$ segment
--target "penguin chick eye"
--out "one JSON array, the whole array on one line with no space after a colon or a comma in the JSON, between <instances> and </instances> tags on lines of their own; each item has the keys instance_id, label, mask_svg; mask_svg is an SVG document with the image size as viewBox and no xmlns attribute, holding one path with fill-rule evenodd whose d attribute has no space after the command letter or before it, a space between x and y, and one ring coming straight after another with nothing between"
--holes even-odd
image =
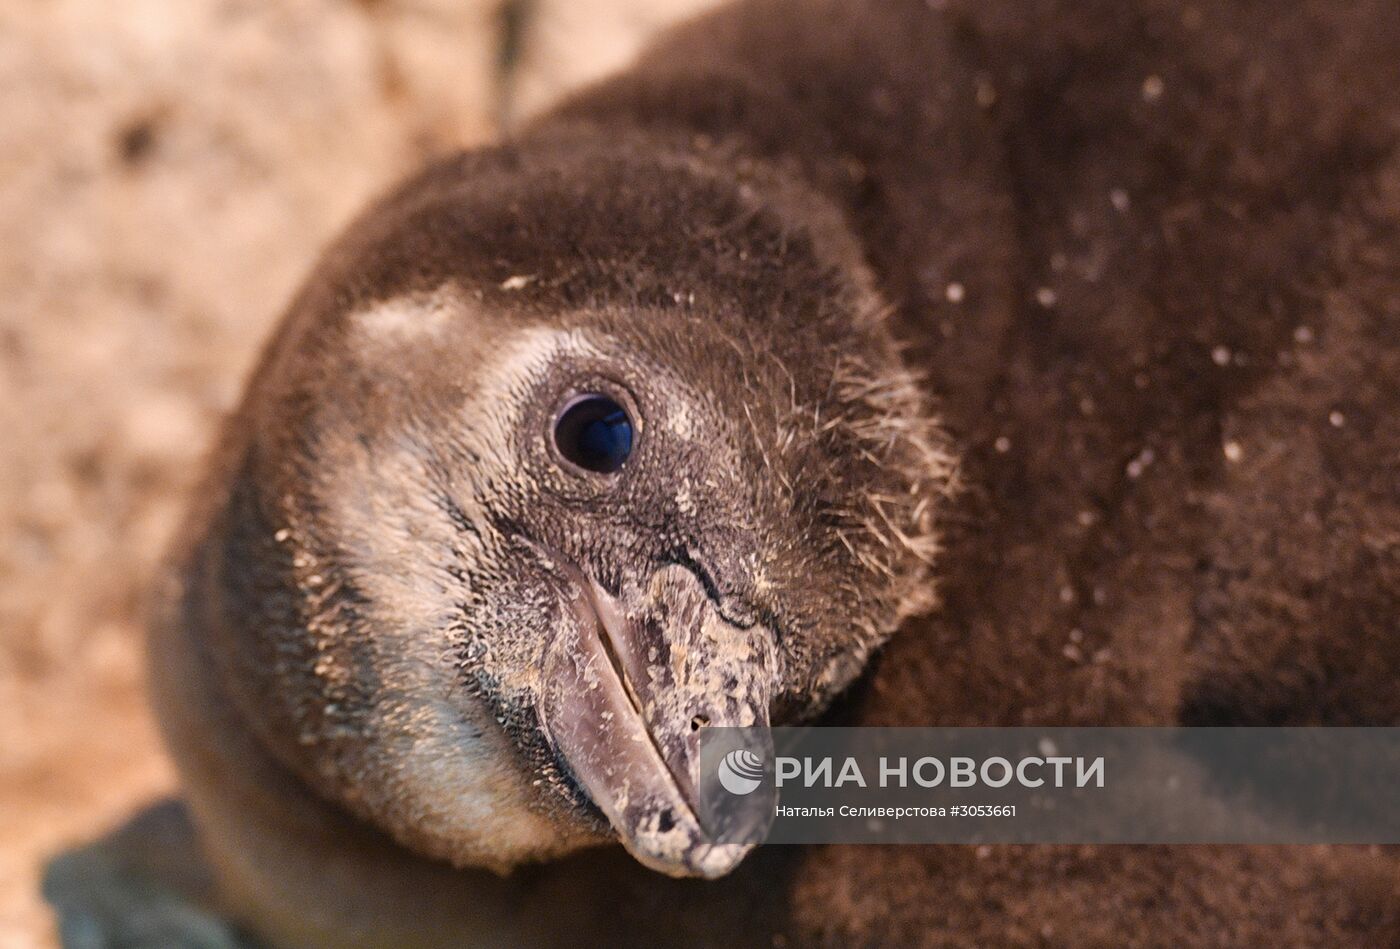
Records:
<instances>
[{"instance_id":1,"label":"penguin chick eye","mask_svg":"<svg viewBox=\"0 0 1400 949\"><path fill-rule=\"evenodd\" d=\"M560 454L571 463L585 470L602 474L612 473L621 468L631 453L634 439L633 424L625 409L614 399L602 394L584 394L570 401L560 413L554 424L553 439Z\"/></svg>"}]
</instances>

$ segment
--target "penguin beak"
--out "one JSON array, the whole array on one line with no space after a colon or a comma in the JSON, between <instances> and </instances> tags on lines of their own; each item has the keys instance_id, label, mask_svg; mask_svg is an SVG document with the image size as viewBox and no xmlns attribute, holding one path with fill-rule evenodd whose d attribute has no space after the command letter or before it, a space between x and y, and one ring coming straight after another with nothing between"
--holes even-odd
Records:
<instances>
[{"instance_id":1,"label":"penguin beak","mask_svg":"<svg viewBox=\"0 0 1400 949\"><path fill-rule=\"evenodd\" d=\"M612 825L625 847L644 865L670 876L716 878L732 871L754 844L721 842L706 802L698 799L701 733L708 727L735 726L770 747L769 708L776 680L776 653L772 634L760 625L742 628L725 621L695 576L683 567L669 566L655 573L646 589L627 601L616 599L575 568L567 567L572 593L564 625L548 652L540 704L541 720L559 758Z\"/></svg>"}]
</instances>

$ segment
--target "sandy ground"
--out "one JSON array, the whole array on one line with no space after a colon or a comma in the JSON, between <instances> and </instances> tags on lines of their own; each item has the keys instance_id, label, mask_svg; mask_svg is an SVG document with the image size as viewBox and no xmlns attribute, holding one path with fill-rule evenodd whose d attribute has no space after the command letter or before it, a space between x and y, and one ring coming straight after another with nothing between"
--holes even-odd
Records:
<instances>
[{"instance_id":1,"label":"sandy ground","mask_svg":"<svg viewBox=\"0 0 1400 949\"><path fill-rule=\"evenodd\" d=\"M625 62L650 33L710 0L527 0L506 17L496 0L0 0L0 947L53 944L52 923L38 896L38 871L47 854L105 830L139 804L174 787L144 702L140 618L143 584L169 537L218 419L232 404L254 352L318 250L365 200L433 153L490 139L504 122L543 107L562 91Z\"/></svg>"}]
</instances>

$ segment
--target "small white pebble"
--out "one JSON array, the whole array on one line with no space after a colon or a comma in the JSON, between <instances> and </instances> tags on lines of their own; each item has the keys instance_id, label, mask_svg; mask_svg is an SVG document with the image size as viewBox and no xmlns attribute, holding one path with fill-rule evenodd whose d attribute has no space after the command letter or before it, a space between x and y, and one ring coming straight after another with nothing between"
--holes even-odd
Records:
<instances>
[{"instance_id":1,"label":"small white pebble","mask_svg":"<svg viewBox=\"0 0 1400 949\"><path fill-rule=\"evenodd\" d=\"M1055 742L1049 737L1042 737L1037 744L1037 749L1041 755L1047 757L1057 755L1058 748Z\"/></svg>"},{"instance_id":2,"label":"small white pebble","mask_svg":"<svg viewBox=\"0 0 1400 949\"><path fill-rule=\"evenodd\" d=\"M1084 527L1089 527L1093 525L1097 522L1098 518L1097 514L1090 510L1081 510L1077 515L1077 520L1080 525Z\"/></svg>"},{"instance_id":3,"label":"small white pebble","mask_svg":"<svg viewBox=\"0 0 1400 949\"><path fill-rule=\"evenodd\" d=\"M1035 298L1037 303L1044 308L1051 308L1055 306L1057 302L1057 294L1051 287L1041 287L1036 291Z\"/></svg>"},{"instance_id":4,"label":"small white pebble","mask_svg":"<svg viewBox=\"0 0 1400 949\"><path fill-rule=\"evenodd\" d=\"M500 285L500 289L508 291L514 291L522 289L531 283L536 278L532 275L515 275L506 279Z\"/></svg>"},{"instance_id":5,"label":"small white pebble","mask_svg":"<svg viewBox=\"0 0 1400 949\"><path fill-rule=\"evenodd\" d=\"M955 304L961 303L965 298L965 288L963 284L959 282L950 282L945 289L945 296L948 302Z\"/></svg>"},{"instance_id":6,"label":"small white pebble","mask_svg":"<svg viewBox=\"0 0 1400 949\"><path fill-rule=\"evenodd\" d=\"M1334 427L1339 428L1344 427L1346 419L1344 415L1340 411L1334 410L1328 416L1330 424Z\"/></svg>"},{"instance_id":7,"label":"small white pebble","mask_svg":"<svg viewBox=\"0 0 1400 949\"><path fill-rule=\"evenodd\" d=\"M1077 627L1070 630L1069 636L1070 641L1077 644L1083 641L1083 630Z\"/></svg>"},{"instance_id":8,"label":"small white pebble","mask_svg":"<svg viewBox=\"0 0 1400 949\"><path fill-rule=\"evenodd\" d=\"M994 449L999 453L1005 454L1010 450L1011 442L1009 438L1005 436L999 436L994 443Z\"/></svg>"},{"instance_id":9,"label":"small white pebble","mask_svg":"<svg viewBox=\"0 0 1400 949\"><path fill-rule=\"evenodd\" d=\"M1083 661L1084 657L1082 650L1076 644L1068 643L1062 649L1062 655L1066 658L1073 662L1078 663Z\"/></svg>"},{"instance_id":10,"label":"small white pebble","mask_svg":"<svg viewBox=\"0 0 1400 949\"><path fill-rule=\"evenodd\" d=\"M287 541L291 536L291 531L287 528L281 528L274 535L274 540L280 543Z\"/></svg>"},{"instance_id":11,"label":"small white pebble","mask_svg":"<svg viewBox=\"0 0 1400 949\"><path fill-rule=\"evenodd\" d=\"M1149 76L1144 79L1141 90L1143 99L1148 102L1153 102L1160 98L1164 92L1165 86L1163 79L1159 76L1154 74Z\"/></svg>"},{"instance_id":12,"label":"small white pebble","mask_svg":"<svg viewBox=\"0 0 1400 949\"><path fill-rule=\"evenodd\" d=\"M1313 330L1309 327L1305 325L1300 325L1294 331L1294 339L1297 343L1306 345L1314 341L1315 336Z\"/></svg>"},{"instance_id":13,"label":"small white pebble","mask_svg":"<svg viewBox=\"0 0 1400 949\"><path fill-rule=\"evenodd\" d=\"M1239 462L1243 456L1243 448L1237 441L1229 440L1224 443L1223 448L1223 452L1226 459L1231 462Z\"/></svg>"},{"instance_id":14,"label":"small white pebble","mask_svg":"<svg viewBox=\"0 0 1400 949\"><path fill-rule=\"evenodd\" d=\"M984 844L977 847L975 851L976 857L983 860L988 859L992 854L992 848L989 846Z\"/></svg>"},{"instance_id":15,"label":"small white pebble","mask_svg":"<svg viewBox=\"0 0 1400 949\"><path fill-rule=\"evenodd\" d=\"M1223 345L1217 345L1212 349L1211 358L1214 364L1222 367L1226 366L1230 363L1232 356L1231 350L1227 347Z\"/></svg>"},{"instance_id":16,"label":"small white pebble","mask_svg":"<svg viewBox=\"0 0 1400 949\"><path fill-rule=\"evenodd\" d=\"M1127 476L1131 479L1136 479L1141 476L1144 470L1155 461L1155 451L1150 447L1145 447L1136 457L1130 460L1126 467Z\"/></svg>"},{"instance_id":17,"label":"small white pebble","mask_svg":"<svg viewBox=\"0 0 1400 949\"><path fill-rule=\"evenodd\" d=\"M1070 586L1066 585L1061 587L1059 594L1059 598L1062 603L1067 605L1074 603L1076 597L1074 589Z\"/></svg>"},{"instance_id":18,"label":"small white pebble","mask_svg":"<svg viewBox=\"0 0 1400 949\"><path fill-rule=\"evenodd\" d=\"M1113 188L1109 194L1110 202L1115 209L1121 213L1127 211L1130 206L1130 198L1126 190L1119 188Z\"/></svg>"}]
</instances>

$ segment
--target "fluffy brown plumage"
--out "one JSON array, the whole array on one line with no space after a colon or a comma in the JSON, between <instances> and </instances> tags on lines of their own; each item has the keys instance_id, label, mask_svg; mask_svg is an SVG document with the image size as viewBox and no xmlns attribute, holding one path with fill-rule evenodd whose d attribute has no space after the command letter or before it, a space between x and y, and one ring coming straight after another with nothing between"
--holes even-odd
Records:
<instances>
[{"instance_id":1,"label":"fluffy brown plumage","mask_svg":"<svg viewBox=\"0 0 1400 949\"><path fill-rule=\"evenodd\" d=\"M1367 946L1400 943L1395 858L1389 851L1333 848L829 848L756 854L720 883L664 880L605 850L526 870L504 880L417 858L402 847L480 865L548 854L598 833L555 797L535 837L505 845L506 826L467 844L422 828L436 812L413 770L365 735L412 735L422 708L364 674L398 669L346 629L370 616L405 643L436 622L418 584L375 586L375 567L412 576L438 520L414 520L428 488L392 464L422 456L387 406L412 406L428 432L443 424L463 351L488 366L494 313L541 325L602 328L651 373L661 366L703 397L732 489L704 498L707 537L741 523L771 560L766 601L719 555L721 585L799 635L789 648L778 718L819 710L901 618L903 628L836 714L858 724L1394 724L1400 717L1400 345L1400 17L1391 1L1192 4L1176 1L746 0L673 33L629 72L583 93L503 147L440 163L365 215L313 276L253 380L184 560L186 597L157 642L167 715L202 828L235 915L290 942L511 940L545 944L623 931L625 941L711 944ZM349 497L375 530L360 599L326 598L314 527ZM469 439L434 460L439 491L491 510L499 482L466 484L481 454ZM410 324L444 308L480 320L435 349L373 305L408 294ZM510 743L561 786L528 721L508 717L485 757L508 757ZM548 538L596 570L641 556L571 536ZM503 770L491 801L528 796L515 765ZM482 542L497 564L523 564L520 552ZM964 488L943 504L952 473L946 428ZM652 530L689 514L660 505ZM448 277L465 296L433 302ZM492 711L523 708L498 689Z\"/></svg>"}]
</instances>

